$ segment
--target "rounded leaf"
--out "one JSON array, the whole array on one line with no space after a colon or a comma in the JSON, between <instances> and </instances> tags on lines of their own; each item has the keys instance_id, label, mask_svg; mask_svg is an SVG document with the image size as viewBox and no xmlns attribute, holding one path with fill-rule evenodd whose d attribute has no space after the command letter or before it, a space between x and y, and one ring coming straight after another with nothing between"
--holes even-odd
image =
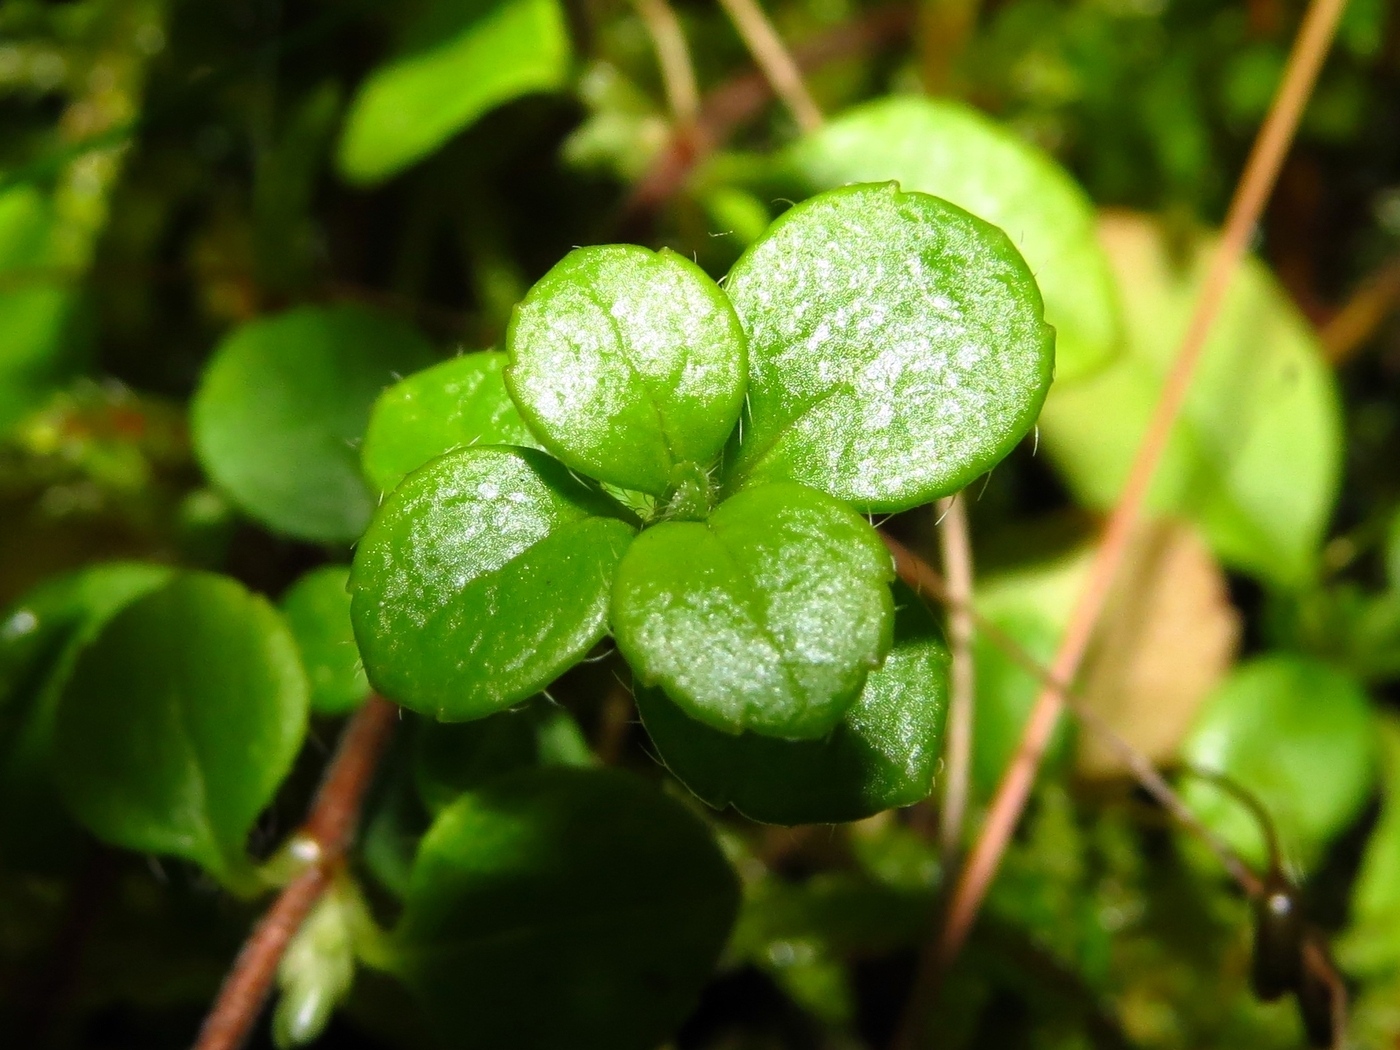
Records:
<instances>
[{"instance_id":1,"label":"rounded leaf","mask_svg":"<svg viewBox=\"0 0 1400 1050\"><path fill-rule=\"evenodd\" d=\"M557 1050L655 1050L684 1019L714 967L738 908L738 882L705 825L686 808L629 775L615 771L554 768L523 771L465 795L440 815L420 845L402 920L394 934L394 968L418 995L430 1018L463 1050Z\"/></svg>"},{"instance_id":2,"label":"rounded leaf","mask_svg":"<svg viewBox=\"0 0 1400 1050\"><path fill-rule=\"evenodd\" d=\"M437 456L457 448L483 444L503 444L538 448L538 444L508 393L502 377L508 356L502 352L485 351L459 356L409 376L383 392L374 405L362 447L362 467L371 487L381 493L391 492L407 474Z\"/></svg>"},{"instance_id":3,"label":"rounded leaf","mask_svg":"<svg viewBox=\"0 0 1400 1050\"><path fill-rule=\"evenodd\" d=\"M790 147L785 161L811 189L822 190L857 182L895 180L905 189L939 196L1005 231L1029 264L1044 298L1045 318L1056 330L1056 379L1064 380L1092 371L1117 352L1123 333L1116 285L1096 234L1094 204L1057 161L1011 130L962 102L908 95L879 99L847 111Z\"/></svg>"},{"instance_id":4,"label":"rounded leaf","mask_svg":"<svg viewBox=\"0 0 1400 1050\"><path fill-rule=\"evenodd\" d=\"M727 465L729 487L770 479L798 480L866 510L903 510L958 490L1003 458L1032 426L1051 382L1055 332L1042 321L1041 297L1027 264L1004 233L943 200L884 184L851 186L821 194L787 211L737 262L725 287L749 335L749 399L736 457Z\"/></svg>"},{"instance_id":5,"label":"rounded leaf","mask_svg":"<svg viewBox=\"0 0 1400 1050\"><path fill-rule=\"evenodd\" d=\"M888 584L894 572L888 551L868 522L837 502L803 485L777 483L748 489L727 500L704 522L664 522L639 535L618 567L612 602L613 627L619 648L644 686L659 685L689 717L731 734L746 731L792 739L821 737L833 729L859 694L869 672L879 665L891 645L893 605Z\"/></svg>"},{"instance_id":6,"label":"rounded leaf","mask_svg":"<svg viewBox=\"0 0 1400 1050\"><path fill-rule=\"evenodd\" d=\"M319 713L333 715L344 714L358 707L368 696L370 689L355 640L350 616L351 600L348 590L349 569L345 566L325 566L303 575L285 594L280 605L299 647L309 682L311 709Z\"/></svg>"},{"instance_id":7,"label":"rounded leaf","mask_svg":"<svg viewBox=\"0 0 1400 1050\"><path fill-rule=\"evenodd\" d=\"M605 635L608 599L614 568L635 531L618 505L579 482L563 466L537 450L482 445L446 454L408 476L379 510L357 549L351 573L352 617L369 680L380 692L405 706L452 722L479 718L525 700L549 684Z\"/></svg>"},{"instance_id":8,"label":"rounded leaf","mask_svg":"<svg viewBox=\"0 0 1400 1050\"><path fill-rule=\"evenodd\" d=\"M57 784L73 814L100 838L117 846L192 859L222 878L246 873L245 838L288 770L303 740L307 718L307 685L293 638L275 609L228 578L189 572L121 609L78 658L62 692L55 725L54 762Z\"/></svg>"},{"instance_id":9,"label":"rounded leaf","mask_svg":"<svg viewBox=\"0 0 1400 1050\"><path fill-rule=\"evenodd\" d=\"M777 824L831 823L860 820L887 809L915 803L929 795L941 757L949 656L938 625L920 599L902 585L895 585L896 611L893 646L881 667L870 673L861 693L828 736L819 740L781 740L748 732L735 737L691 720L658 689L637 689L637 711L667 767L694 793L716 809L730 805L752 820Z\"/></svg>"},{"instance_id":10,"label":"rounded leaf","mask_svg":"<svg viewBox=\"0 0 1400 1050\"><path fill-rule=\"evenodd\" d=\"M745 335L725 294L697 265L666 249L656 253L630 244L575 249L544 276L516 309L506 337L511 361L505 380L528 422L546 447L571 468L612 484L661 496L678 484L677 469L690 465L707 466L716 459L740 415L747 373Z\"/></svg>"},{"instance_id":11,"label":"rounded leaf","mask_svg":"<svg viewBox=\"0 0 1400 1050\"><path fill-rule=\"evenodd\" d=\"M1238 667L1209 700L1181 751L1184 759L1194 765L1224 774L1256 796L1272 816L1287 860L1306 865L1355 816L1366 801L1377 772L1374 721L1366 694L1353 677L1322 662L1299 656L1277 655L1253 660ZM1192 779L1185 784L1184 797L1206 824L1257 865L1267 863L1263 834L1252 814L1224 790L1211 783Z\"/></svg>"},{"instance_id":12,"label":"rounded leaf","mask_svg":"<svg viewBox=\"0 0 1400 1050\"><path fill-rule=\"evenodd\" d=\"M357 306L304 307L239 327L219 345L203 377L192 406L193 439L200 461L216 483L248 514L278 532L303 539L346 543L360 536L375 504L361 476L358 449L375 399L397 376L425 367L432 359L431 347L415 330L388 316Z\"/></svg>"}]
</instances>

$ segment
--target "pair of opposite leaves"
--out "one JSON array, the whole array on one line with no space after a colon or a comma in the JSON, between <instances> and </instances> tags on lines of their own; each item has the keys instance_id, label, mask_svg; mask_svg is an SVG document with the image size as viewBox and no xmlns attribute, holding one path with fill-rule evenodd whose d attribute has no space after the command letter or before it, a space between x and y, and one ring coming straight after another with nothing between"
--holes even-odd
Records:
<instances>
[{"instance_id":1,"label":"pair of opposite leaves","mask_svg":"<svg viewBox=\"0 0 1400 1050\"><path fill-rule=\"evenodd\" d=\"M387 696L449 721L481 717L524 700L583 657L609 628L642 685L657 685L689 718L721 731L794 739L822 738L838 724L892 645L891 562L876 534L856 511L896 511L954 492L1003 457L1033 424L1051 379L1054 342L1033 277L1005 233L936 198L874 183L828 191L790 210L737 262L722 290L697 267L674 254L621 245L578 249L533 287L511 322L506 383L518 412L486 411L491 424L461 438L465 445L409 473L377 513L358 549L351 581L356 632L370 678Z\"/></svg>"}]
</instances>

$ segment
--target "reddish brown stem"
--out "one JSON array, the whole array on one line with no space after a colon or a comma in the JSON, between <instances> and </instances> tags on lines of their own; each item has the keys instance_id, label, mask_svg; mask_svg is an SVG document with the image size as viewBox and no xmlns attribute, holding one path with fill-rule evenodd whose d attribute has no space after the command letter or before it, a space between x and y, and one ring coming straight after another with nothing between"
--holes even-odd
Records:
<instances>
[{"instance_id":1,"label":"reddish brown stem","mask_svg":"<svg viewBox=\"0 0 1400 1050\"><path fill-rule=\"evenodd\" d=\"M1233 275L1262 212L1332 40L1345 0L1311 0L1280 86L1252 150L1228 212L1225 229L1188 328L1101 543L1050 670L1056 682L1070 682L1075 677L1144 504L1155 469L1181 409L1196 364ZM1061 711L1060 691L1048 688L1040 693L1025 727L1018 749L1001 781L980 834L954 888L940 949L940 965L947 968L964 943L1026 802L1037 771Z\"/></svg>"},{"instance_id":2,"label":"reddish brown stem","mask_svg":"<svg viewBox=\"0 0 1400 1050\"><path fill-rule=\"evenodd\" d=\"M377 695L371 695L346 727L294 848L304 851L308 866L281 890L276 900L255 926L236 959L200 1031L194 1050L236 1050L244 1044L268 997L283 953L288 943L327 888L352 839L360 811L374 771L396 723L399 708Z\"/></svg>"}]
</instances>

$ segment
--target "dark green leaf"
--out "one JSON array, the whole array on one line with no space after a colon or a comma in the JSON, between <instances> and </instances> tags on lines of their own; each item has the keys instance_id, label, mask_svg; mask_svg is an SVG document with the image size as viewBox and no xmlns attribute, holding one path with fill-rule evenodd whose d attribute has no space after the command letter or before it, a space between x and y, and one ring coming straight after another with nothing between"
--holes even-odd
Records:
<instances>
[{"instance_id":1,"label":"dark green leaf","mask_svg":"<svg viewBox=\"0 0 1400 1050\"><path fill-rule=\"evenodd\" d=\"M750 731L791 739L821 737L835 728L891 645L893 606L887 583L893 578L892 560L877 534L862 517L813 489L786 482L749 488L728 499L705 522L664 522L639 535L618 567L611 614L618 646L643 685L660 685L688 716L727 733Z\"/></svg>"},{"instance_id":2,"label":"dark green leaf","mask_svg":"<svg viewBox=\"0 0 1400 1050\"><path fill-rule=\"evenodd\" d=\"M725 286L750 338L750 397L736 458L728 467L730 486L772 479L798 480L868 510L903 510L957 490L1001 460L1033 425L1052 378L1055 334L1042 320L1042 302L1031 272L1005 233L925 193L904 193L892 184L853 186L821 194L791 209L736 263Z\"/></svg>"},{"instance_id":3,"label":"dark green leaf","mask_svg":"<svg viewBox=\"0 0 1400 1050\"><path fill-rule=\"evenodd\" d=\"M399 375L422 368L432 360L432 349L416 331L391 317L357 306L304 307L240 327L220 344L205 373L192 407L193 438L200 460L215 482L247 513L277 531L308 540L347 542L358 538L368 521L375 503L361 476L358 449L376 396Z\"/></svg>"},{"instance_id":4,"label":"dark green leaf","mask_svg":"<svg viewBox=\"0 0 1400 1050\"><path fill-rule=\"evenodd\" d=\"M351 600L348 588L349 568L342 566L327 566L307 573L297 581L282 599L282 610L297 642L308 677L312 710L324 714L343 714L359 706L370 692L351 624Z\"/></svg>"},{"instance_id":5,"label":"dark green leaf","mask_svg":"<svg viewBox=\"0 0 1400 1050\"><path fill-rule=\"evenodd\" d=\"M577 248L534 286L512 319L507 339L511 362L505 378L515 400L544 444L571 468L612 484L660 496L716 459L740 414L746 381L746 340L738 319L725 295L697 265L667 250L655 253L630 244Z\"/></svg>"},{"instance_id":6,"label":"dark green leaf","mask_svg":"<svg viewBox=\"0 0 1400 1050\"><path fill-rule=\"evenodd\" d=\"M502 376L508 358L504 353L488 351L462 355L410 376L384 391L374 405L362 449L362 466L371 486L382 494L392 491L407 474L437 456L457 448L481 444L503 444L538 448L538 444L507 392Z\"/></svg>"},{"instance_id":7,"label":"dark green leaf","mask_svg":"<svg viewBox=\"0 0 1400 1050\"><path fill-rule=\"evenodd\" d=\"M246 834L288 770L302 742L307 720L307 685L293 638L275 609L231 580L205 573L189 573L127 605L108 622L94 642L80 653L60 699L54 734L54 766L59 787L72 812L101 839L131 849L178 856L196 861L218 876L236 884L247 880Z\"/></svg>"},{"instance_id":8,"label":"dark green leaf","mask_svg":"<svg viewBox=\"0 0 1400 1050\"><path fill-rule=\"evenodd\" d=\"M532 705L500 712L473 722L460 723L422 722L416 736L414 752L414 780L421 800L430 812L437 813L455 801L463 792L474 789L504 774L536 764L538 755L537 734L537 715Z\"/></svg>"},{"instance_id":9,"label":"dark green leaf","mask_svg":"<svg viewBox=\"0 0 1400 1050\"><path fill-rule=\"evenodd\" d=\"M412 474L382 506L356 551L351 578L355 630L370 681L387 696L408 707L452 722L479 718L528 699L583 656L606 632L607 605L614 569L634 531L619 506L575 480L563 466L539 451L484 445L447 454Z\"/></svg>"},{"instance_id":10,"label":"dark green leaf","mask_svg":"<svg viewBox=\"0 0 1400 1050\"><path fill-rule=\"evenodd\" d=\"M940 197L1006 231L1032 270L1045 300L1045 320L1056 329L1056 379L1068 379L1097 368L1118 350L1122 334L1117 289L1095 231L1093 203L1056 162L1006 126L996 123L963 102L903 94L864 104L831 121L790 148L787 161L812 189L828 189L854 182L896 180L903 188Z\"/></svg>"},{"instance_id":11,"label":"dark green leaf","mask_svg":"<svg viewBox=\"0 0 1400 1050\"><path fill-rule=\"evenodd\" d=\"M738 883L705 826L685 808L625 773L555 768L523 771L464 796L439 817L421 844L402 921L395 932L395 970L413 987L437 1024L462 1050L558 1050L655 1050L684 1018L715 964L737 910Z\"/></svg>"},{"instance_id":12,"label":"dark green leaf","mask_svg":"<svg viewBox=\"0 0 1400 1050\"><path fill-rule=\"evenodd\" d=\"M491 109L518 96L562 87L568 71L569 44L564 15L558 0L434 0L412 31L407 51L375 70L360 88L351 105L337 158L341 172L353 182L377 182L425 157Z\"/></svg>"},{"instance_id":13,"label":"dark green leaf","mask_svg":"<svg viewBox=\"0 0 1400 1050\"><path fill-rule=\"evenodd\" d=\"M1252 660L1236 669L1207 702L1182 749L1183 758L1198 767L1222 773L1256 796L1271 814L1288 861L1306 864L1356 815L1371 789L1376 775L1375 724L1365 692L1351 676L1324 663L1298 656L1275 655ZM1206 823L1255 864L1268 863L1263 834L1251 813L1218 786L1193 779L1185 785L1184 796Z\"/></svg>"},{"instance_id":14,"label":"dark green leaf","mask_svg":"<svg viewBox=\"0 0 1400 1050\"><path fill-rule=\"evenodd\" d=\"M1377 720L1382 752L1382 772L1384 784L1384 801L1380 817L1367 842L1362 865L1351 895L1349 932L1340 947L1343 960L1350 972L1368 975L1400 971L1400 725L1392 715Z\"/></svg>"},{"instance_id":15,"label":"dark green leaf","mask_svg":"<svg viewBox=\"0 0 1400 1050\"><path fill-rule=\"evenodd\" d=\"M22 413L38 404L46 393L72 370L68 352L76 301L71 281L55 270L56 261L52 243L53 222L50 205L36 188L21 183L0 192L0 430L6 429Z\"/></svg>"},{"instance_id":16,"label":"dark green leaf","mask_svg":"<svg viewBox=\"0 0 1400 1050\"><path fill-rule=\"evenodd\" d=\"M895 589L896 611L893 646L881 667L871 672L861 693L828 736L819 740L780 740L747 732L735 737L691 720L660 691L638 688L636 698L639 713L666 766L699 797L717 809L729 805L753 820L777 824L832 823L862 819L884 810L917 802L929 794L941 758L949 657L938 626L921 600L901 585Z\"/></svg>"},{"instance_id":17,"label":"dark green leaf","mask_svg":"<svg viewBox=\"0 0 1400 1050\"><path fill-rule=\"evenodd\" d=\"M1392 520L1388 532L1385 550L1385 564L1388 581L1392 590L1400 592L1400 513L1397 513Z\"/></svg>"}]
</instances>

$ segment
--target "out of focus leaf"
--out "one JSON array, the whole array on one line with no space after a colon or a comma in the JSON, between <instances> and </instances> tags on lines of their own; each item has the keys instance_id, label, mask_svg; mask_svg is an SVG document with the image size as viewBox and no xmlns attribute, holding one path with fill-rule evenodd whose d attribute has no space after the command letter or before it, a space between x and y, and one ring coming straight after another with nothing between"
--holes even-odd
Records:
<instances>
[{"instance_id":1,"label":"out of focus leaf","mask_svg":"<svg viewBox=\"0 0 1400 1050\"><path fill-rule=\"evenodd\" d=\"M68 279L54 269L57 259L50 243L52 222L49 203L35 187L20 183L0 192L0 432L40 401L72 369L67 338L71 336L76 297Z\"/></svg>"},{"instance_id":2,"label":"out of focus leaf","mask_svg":"<svg viewBox=\"0 0 1400 1050\"><path fill-rule=\"evenodd\" d=\"M239 327L220 344L203 377L192 406L193 435L198 457L215 482L248 514L277 531L299 538L329 542L350 542L358 537L368 522L375 503L361 476L358 451L375 399L396 377L425 367L433 357L430 345L414 329L391 317L361 306L305 307Z\"/></svg>"},{"instance_id":3,"label":"out of focus leaf","mask_svg":"<svg viewBox=\"0 0 1400 1050\"><path fill-rule=\"evenodd\" d=\"M1351 894L1349 930L1339 948L1344 966L1355 975L1400 974L1400 723L1392 714L1377 718L1383 788L1383 805L1380 818L1367 842L1361 868Z\"/></svg>"},{"instance_id":4,"label":"out of focus leaf","mask_svg":"<svg viewBox=\"0 0 1400 1050\"><path fill-rule=\"evenodd\" d=\"M361 458L364 472L372 487L384 494L391 492L408 473L436 457L454 449L479 444L499 444L540 447L506 390L503 374L508 358L504 352L485 351L462 355L411 375L385 390L375 403L364 439Z\"/></svg>"},{"instance_id":5,"label":"out of focus leaf","mask_svg":"<svg viewBox=\"0 0 1400 1050\"><path fill-rule=\"evenodd\" d=\"M55 722L53 760L57 784L74 815L100 838L126 848L188 858L235 885L247 885L249 874L244 842L253 823L288 770L305 736L308 690L294 639L273 607L227 578L190 572L126 605L79 654L62 693Z\"/></svg>"},{"instance_id":6,"label":"out of focus leaf","mask_svg":"<svg viewBox=\"0 0 1400 1050\"><path fill-rule=\"evenodd\" d=\"M862 819L887 809L914 804L928 795L941 760L949 655L937 624L919 597L901 585L895 589L896 609L893 646L880 667L870 673L860 695L828 736L817 740L781 740L752 733L730 735L690 719L659 690L638 689L636 706L663 762L692 791L716 809L730 805L753 820L779 824L834 823Z\"/></svg>"},{"instance_id":7,"label":"out of focus leaf","mask_svg":"<svg viewBox=\"0 0 1400 1050\"><path fill-rule=\"evenodd\" d=\"M357 549L351 576L354 629L371 683L395 702L448 721L466 721L495 713L530 698L583 657L607 632L607 612L614 571L635 532L622 507L577 480L562 465L538 450L483 445L449 453L412 474L382 506Z\"/></svg>"},{"instance_id":8,"label":"out of focus leaf","mask_svg":"<svg viewBox=\"0 0 1400 1050\"><path fill-rule=\"evenodd\" d=\"M1365 692L1352 676L1327 664L1301 656L1273 655L1242 663L1212 695L1180 751L1183 759L1195 766L1223 774L1258 798L1273 818L1286 861L1307 866L1359 811L1374 783L1376 771L1375 721ZM1268 861L1264 833L1251 813L1224 790L1210 782L1191 777L1182 794L1205 823L1261 869Z\"/></svg>"},{"instance_id":9,"label":"out of focus leaf","mask_svg":"<svg viewBox=\"0 0 1400 1050\"><path fill-rule=\"evenodd\" d=\"M736 263L725 287L749 336L749 391L735 456L725 464L729 488L770 480L797 480L865 510L904 510L958 490L1002 459L1031 428L1051 381L1055 333L1043 322L1041 296L1028 267L1006 234L947 202L888 183L850 186L820 194L786 211Z\"/></svg>"},{"instance_id":10,"label":"out of focus leaf","mask_svg":"<svg viewBox=\"0 0 1400 1050\"><path fill-rule=\"evenodd\" d=\"M1096 238L1094 210L1086 195L1054 160L1004 126L961 102L916 96L893 96L862 105L837 117L790 148L785 160L812 189L827 189L853 182L898 181L904 190L927 193L944 199L1003 229L1031 267L1045 301L1045 321L1055 327L1055 375L1061 381L1095 370L1119 350L1122 337L1118 292L1102 248Z\"/></svg>"},{"instance_id":11,"label":"out of focus leaf","mask_svg":"<svg viewBox=\"0 0 1400 1050\"><path fill-rule=\"evenodd\" d=\"M403 52L371 73L353 99L339 147L338 162L342 174L356 183L376 183L425 157L490 110L518 96L559 88L567 75L570 49L564 13L558 0L434 0L411 29Z\"/></svg>"},{"instance_id":12,"label":"out of focus leaf","mask_svg":"<svg viewBox=\"0 0 1400 1050\"><path fill-rule=\"evenodd\" d=\"M1388 580L1391 590L1400 591L1400 512L1393 517L1388 532L1385 549L1385 566Z\"/></svg>"},{"instance_id":13,"label":"out of focus leaf","mask_svg":"<svg viewBox=\"0 0 1400 1050\"><path fill-rule=\"evenodd\" d=\"M351 624L351 599L348 589L349 568L344 566L327 566L304 574L284 596L280 605L298 645L309 681L311 709L317 713L334 715L347 713L360 705L370 692Z\"/></svg>"},{"instance_id":14,"label":"out of focus leaf","mask_svg":"<svg viewBox=\"0 0 1400 1050\"><path fill-rule=\"evenodd\" d=\"M1297 584L1311 577L1339 483L1341 424L1335 380L1322 357L1314 334L1259 262L1248 259L1236 275L1198 367L1183 412L1155 475L1148 504L1161 514L1186 516L1202 528L1215 553L1227 564L1283 585ZM1177 349L1208 264L1210 242L1198 238L1184 247L1185 263L1180 267L1153 222L1143 217L1119 213L1104 220L1100 230L1122 290L1128 329L1128 351L1100 374L1054 387L1039 420L1046 450L1081 501L1105 509L1115 502Z\"/></svg>"},{"instance_id":15,"label":"out of focus leaf","mask_svg":"<svg viewBox=\"0 0 1400 1050\"><path fill-rule=\"evenodd\" d=\"M552 1050L562 1045L587 1050L651 1050L666 1039L689 1011L726 941L738 905L737 881L704 824L684 807L625 773L555 768L523 771L463 796L438 817L420 847L402 920L394 933L391 967L410 985L453 1045L472 1050Z\"/></svg>"},{"instance_id":16,"label":"out of focus leaf","mask_svg":"<svg viewBox=\"0 0 1400 1050\"><path fill-rule=\"evenodd\" d=\"M352 883L342 876L320 900L287 945L278 968L279 996L272 1024L274 1040L279 1050L286 1050L312 1042L321 1035L333 1011L349 992L355 973L354 929L364 919L356 913L362 906Z\"/></svg>"}]
</instances>

